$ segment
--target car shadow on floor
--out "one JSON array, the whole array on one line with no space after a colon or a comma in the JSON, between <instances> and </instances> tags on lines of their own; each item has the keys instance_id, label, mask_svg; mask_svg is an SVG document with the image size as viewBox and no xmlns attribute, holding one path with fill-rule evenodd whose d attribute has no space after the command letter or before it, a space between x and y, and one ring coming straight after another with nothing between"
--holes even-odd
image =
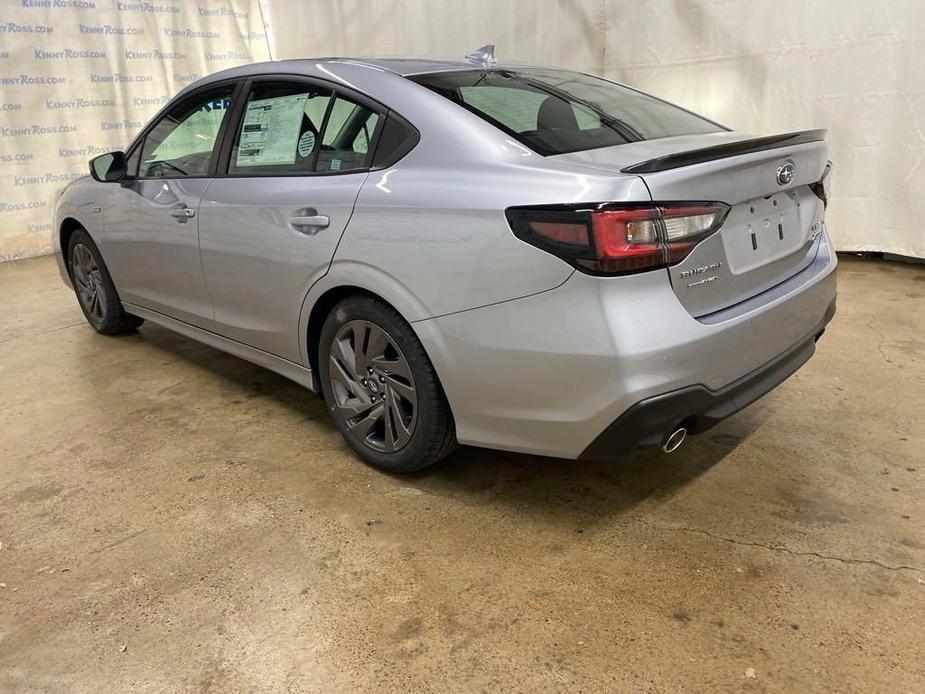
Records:
<instances>
[{"instance_id":1,"label":"car shadow on floor","mask_svg":"<svg viewBox=\"0 0 925 694\"><path fill-rule=\"evenodd\" d=\"M605 461L564 460L469 447L462 447L457 453L433 467L412 475L415 485L431 493L476 501L497 503L522 509L526 513L536 510L548 518L553 514L581 522L589 518L618 515L645 501L665 500L724 460L761 423L759 418L743 413L734 421L724 423L700 436L692 437L674 453L665 454L658 448L643 449Z\"/></svg>"},{"instance_id":2,"label":"car shadow on floor","mask_svg":"<svg viewBox=\"0 0 925 694\"><path fill-rule=\"evenodd\" d=\"M666 499L722 461L759 426L764 417L760 403L698 436L692 436L673 454L663 454L660 449L645 449L607 461L573 461L465 446L443 461L425 470L394 478L424 492L473 504L501 504L530 513L535 511L547 517L560 514L565 523L569 517L580 523L594 516L604 517L618 515L644 501ZM275 373L157 326L144 326L137 337L149 346L169 353L212 373L240 390L240 398L270 397L305 419L311 419L335 429L319 396Z\"/></svg>"},{"instance_id":3,"label":"car shadow on floor","mask_svg":"<svg viewBox=\"0 0 925 694\"><path fill-rule=\"evenodd\" d=\"M154 324L145 324L136 334L127 338L141 341L147 346L162 350L191 364L208 371L239 390L238 399L245 400L261 397L270 397L305 419L321 419L328 422L328 416L322 399L316 394L302 386L272 371Z\"/></svg>"}]
</instances>

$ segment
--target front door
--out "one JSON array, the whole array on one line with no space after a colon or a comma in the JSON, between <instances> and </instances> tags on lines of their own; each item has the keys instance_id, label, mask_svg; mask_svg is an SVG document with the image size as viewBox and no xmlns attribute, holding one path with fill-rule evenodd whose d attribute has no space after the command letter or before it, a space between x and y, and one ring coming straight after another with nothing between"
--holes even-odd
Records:
<instances>
[{"instance_id":1,"label":"front door","mask_svg":"<svg viewBox=\"0 0 925 694\"><path fill-rule=\"evenodd\" d=\"M266 81L254 82L228 152L227 175L217 175L200 205L200 238L204 273L214 307L216 331L230 338L300 364L298 325L303 300L312 284L327 270L366 177L379 113L373 108L312 82Z\"/></svg>"},{"instance_id":2,"label":"front door","mask_svg":"<svg viewBox=\"0 0 925 694\"><path fill-rule=\"evenodd\" d=\"M211 181L209 168L222 122L230 108L233 86L223 86L200 93L178 104L156 123L130 157L129 178L113 190L105 215L107 263L112 269L116 285L123 300L205 328L211 327L213 313L202 270L198 235L200 202Z\"/></svg>"}]
</instances>

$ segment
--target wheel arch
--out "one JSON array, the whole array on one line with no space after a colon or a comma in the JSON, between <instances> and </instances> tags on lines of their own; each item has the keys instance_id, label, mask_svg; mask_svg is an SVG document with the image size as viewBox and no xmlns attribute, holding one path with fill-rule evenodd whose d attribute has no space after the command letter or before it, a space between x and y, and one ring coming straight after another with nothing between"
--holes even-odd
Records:
<instances>
[{"instance_id":1,"label":"wheel arch","mask_svg":"<svg viewBox=\"0 0 925 694\"><path fill-rule=\"evenodd\" d=\"M65 263L67 263L67 252L70 239L74 232L80 229L87 229L80 221L73 217L68 216L63 218L59 227L59 242L61 251L65 258Z\"/></svg>"},{"instance_id":2,"label":"wheel arch","mask_svg":"<svg viewBox=\"0 0 925 694\"><path fill-rule=\"evenodd\" d=\"M318 352L321 327L334 305L347 296L358 294L369 296L391 306L408 324L430 317L426 307L402 284L377 268L363 263L334 263L326 275L313 284L303 302L300 319L301 350L303 361L312 371L313 388L320 393L320 379L318 365Z\"/></svg>"},{"instance_id":3,"label":"wheel arch","mask_svg":"<svg viewBox=\"0 0 925 694\"><path fill-rule=\"evenodd\" d=\"M320 333L327 317L335 305L349 296L358 295L366 295L384 302L383 299L372 292L357 286L347 285L341 285L330 289L320 296L311 308L305 334L308 363L311 370L314 391L319 394L323 392L321 387L319 361Z\"/></svg>"}]
</instances>

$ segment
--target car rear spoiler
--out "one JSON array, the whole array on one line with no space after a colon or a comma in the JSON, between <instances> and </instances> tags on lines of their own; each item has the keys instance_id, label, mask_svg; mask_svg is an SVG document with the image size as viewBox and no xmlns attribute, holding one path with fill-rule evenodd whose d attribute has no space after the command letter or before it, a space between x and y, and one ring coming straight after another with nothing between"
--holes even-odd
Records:
<instances>
[{"instance_id":1,"label":"car rear spoiler","mask_svg":"<svg viewBox=\"0 0 925 694\"><path fill-rule=\"evenodd\" d=\"M631 165L620 170L624 173L653 173L744 154L825 140L826 129L815 129L755 138L677 153L670 154Z\"/></svg>"}]
</instances>

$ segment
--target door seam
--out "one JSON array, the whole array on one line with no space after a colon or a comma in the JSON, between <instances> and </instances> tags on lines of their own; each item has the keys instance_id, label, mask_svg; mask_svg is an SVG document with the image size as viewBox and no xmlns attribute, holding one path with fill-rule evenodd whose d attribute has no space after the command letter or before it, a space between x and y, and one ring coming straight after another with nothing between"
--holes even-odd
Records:
<instances>
[{"instance_id":1,"label":"door seam","mask_svg":"<svg viewBox=\"0 0 925 694\"><path fill-rule=\"evenodd\" d=\"M204 266L204 262L201 244L201 236L200 232L201 224L201 211L203 200L214 182L216 178L212 177L209 181L200 198L197 204L196 212L197 236L197 246L199 254L200 267L207 297L212 311L211 320L214 327L216 324L216 318L215 303L208 285L208 281Z\"/></svg>"}]
</instances>

